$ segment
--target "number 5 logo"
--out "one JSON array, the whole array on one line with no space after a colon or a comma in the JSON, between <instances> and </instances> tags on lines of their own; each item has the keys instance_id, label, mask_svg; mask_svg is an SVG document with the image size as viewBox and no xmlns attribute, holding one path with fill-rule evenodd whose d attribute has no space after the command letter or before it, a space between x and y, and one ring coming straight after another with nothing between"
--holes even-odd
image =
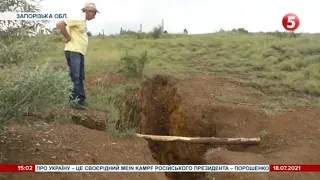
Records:
<instances>
[{"instance_id":1,"label":"number 5 logo","mask_svg":"<svg viewBox=\"0 0 320 180\"><path fill-rule=\"evenodd\" d=\"M282 22L283 27L288 31L294 31L299 27L300 23L299 17L296 15L292 13L288 13L290 14L287 14L283 17Z\"/></svg>"}]
</instances>

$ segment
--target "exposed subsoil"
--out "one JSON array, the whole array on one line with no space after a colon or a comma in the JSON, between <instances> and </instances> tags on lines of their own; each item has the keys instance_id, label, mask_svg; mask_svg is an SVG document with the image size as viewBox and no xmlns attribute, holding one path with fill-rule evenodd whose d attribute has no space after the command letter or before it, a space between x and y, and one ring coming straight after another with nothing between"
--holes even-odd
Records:
<instances>
[{"instance_id":1,"label":"exposed subsoil","mask_svg":"<svg viewBox=\"0 0 320 180\"><path fill-rule=\"evenodd\" d=\"M294 108L294 111L271 116L264 114L259 105L234 104L220 101L216 97L222 94L234 94L255 99L258 103L263 101L266 95L254 89L246 87L207 75L200 75L195 77L183 80L179 80L162 76L157 76L145 82L140 93L141 115L140 133L155 135L195 136L238 137L259 137L262 131L266 133L263 137L267 138L258 146L228 146L220 147L196 144L147 142L141 139L115 139L108 136L104 130L107 125L107 115L102 112L90 110L82 111L61 110L54 113L46 119L47 123L39 122L37 126L17 125L10 125L5 134L0 135L0 163L39 164L160 164L262 164L288 163L311 164L320 162L320 111L306 108ZM315 173L176 173L160 173L22 173L18 174L8 173L2 173L0 179L6 179L65 180L82 179L86 180L123 179L164 179L168 177L174 180L194 180L198 179L233 180L279 179L283 180L302 179L316 180L320 179L320 175ZM87 77L88 85L120 84L128 82L113 74L111 75L97 76ZM67 114L73 116L72 121L83 126L76 125L51 123L57 114ZM37 117L29 117L27 122L31 122Z\"/></svg>"},{"instance_id":2,"label":"exposed subsoil","mask_svg":"<svg viewBox=\"0 0 320 180\"><path fill-rule=\"evenodd\" d=\"M203 136L228 137L259 137L263 131L264 141L258 146L220 146L219 151L214 151L218 146L180 143L169 143L149 142L149 147L154 158L162 164L261 164L290 163L309 164L320 162L320 148L319 144L320 128L320 111L304 108L293 108L292 111L272 116L267 116L258 104L264 101L266 95L252 88L245 88L220 78L216 78L208 75L200 75L195 77L179 81L168 77L158 76L151 79L144 84L141 94L141 106L142 110L141 121L141 133L156 135L186 136L195 137ZM245 179L320 179L320 175L315 173L266 173L262 174L252 173L166 173L168 177L175 180L192 180L204 178L222 180L228 179L232 180ZM222 94L235 94L240 97L250 97L255 99L256 105L245 105L223 102L215 98Z\"/></svg>"},{"instance_id":3,"label":"exposed subsoil","mask_svg":"<svg viewBox=\"0 0 320 180\"><path fill-rule=\"evenodd\" d=\"M25 124L17 124L9 125L5 133L0 135L0 163L5 164L86 164L90 165L101 164L152 164L160 164L152 158L146 142L142 139L126 139L112 138L106 133L107 115L103 112L88 109L84 111L66 108L53 111L44 118L36 116L25 116ZM0 179L11 180L27 180L31 179L36 180L111 180L148 180L152 179L159 180L168 180L164 173L1 173ZM88 83L85 85L122 85L123 79L112 74L103 74L104 79L99 76L92 77L88 77ZM74 124L61 124L57 122L61 118L69 118Z\"/></svg>"}]
</instances>

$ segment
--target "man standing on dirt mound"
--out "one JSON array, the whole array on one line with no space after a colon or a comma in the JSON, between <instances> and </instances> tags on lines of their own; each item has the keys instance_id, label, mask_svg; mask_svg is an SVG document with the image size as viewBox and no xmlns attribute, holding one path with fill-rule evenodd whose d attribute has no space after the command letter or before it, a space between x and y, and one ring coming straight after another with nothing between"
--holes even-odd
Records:
<instances>
[{"instance_id":1,"label":"man standing on dirt mound","mask_svg":"<svg viewBox=\"0 0 320 180\"><path fill-rule=\"evenodd\" d=\"M99 13L94 3L86 3L84 8L82 8L82 12L85 13L85 20L69 20L61 21L56 24L60 30L63 36L65 45L64 52L65 50L65 55L70 72L70 76L74 86L72 98L70 99L72 107L78 109L86 109L86 104L85 99L86 99L84 87L85 72L84 63L84 57L86 53L88 44L87 27L87 21L94 19L97 12ZM68 26L68 31L66 27L66 26Z\"/></svg>"}]
</instances>

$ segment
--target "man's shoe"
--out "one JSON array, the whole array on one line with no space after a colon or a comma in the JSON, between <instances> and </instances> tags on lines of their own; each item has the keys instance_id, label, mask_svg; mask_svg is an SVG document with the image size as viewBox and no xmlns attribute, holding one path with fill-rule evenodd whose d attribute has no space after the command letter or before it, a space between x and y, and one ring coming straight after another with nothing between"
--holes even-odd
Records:
<instances>
[{"instance_id":1,"label":"man's shoe","mask_svg":"<svg viewBox=\"0 0 320 180\"><path fill-rule=\"evenodd\" d=\"M85 110L86 108L86 106L78 103L73 103L72 102L71 107L79 110Z\"/></svg>"}]
</instances>

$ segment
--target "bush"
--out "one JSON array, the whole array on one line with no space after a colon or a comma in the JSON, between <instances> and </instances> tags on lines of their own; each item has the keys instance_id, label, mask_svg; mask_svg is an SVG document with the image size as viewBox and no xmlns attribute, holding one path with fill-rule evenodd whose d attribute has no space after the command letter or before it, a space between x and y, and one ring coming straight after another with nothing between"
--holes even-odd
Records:
<instances>
[{"instance_id":1,"label":"bush","mask_svg":"<svg viewBox=\"0 0 320 180\"><path fill-rule=\"evenodd\" d=\"M162 31L162 27L160 26L156 26L158 27L154 27L152 32L150 32L150 33L154 39L157 39L161 37Z\"/></svg>"},{"instance_id":2,"label":"bush","mask_svg":"<svg viewBox=\"0 0 320 180\"><path fill-rule=\"evenodd\" d=\"M47 35L48 38L47 39L48 42L55 42L53 43L58 42L62 42L63 40L62 36L63 37L59 29L57 28L53 28L51 31L50 35Z\"/></svg>"},{"instance_id":3,"label":"bush","mask_svg":"<svg viewBox=\"0 0 320 180\"><path fill-rule=\"evenodd\" d=\"M121 66L120 71L127 77L141 78L143 77L143 73L145 66L149 61L147 51L145 51L139 56L131 56L127 51L125 56L121 58Z\"/></svg>"},{"instance_id":4,"label":"bush","mask_svg":"<svg viewBox=\"0 0 320 180\"><path fill-rule=\"evenodd\" d=\"M35 58L42 52L49 47L45 40L42 38L34 38L36 37L31 38L27 37L29 38L22 38L19 40L11 42L7 44L2 44L1 48L0 49L0 68L8 67L19 64L25 61L31 60Z\"/></svg>"},{"instance_id":5,"label":"bush","mask_svg":"<svg viewBox=\"0 0 320 180\"><path fill-rule=\"evenodd\" d=\"M249 33L246 29L242 28L237 28L239 29L232 29L231 32L236 32L245 34L249 34Z\"/></svg>"},{"instance_id":6,"label":"bush","mask_svg":"<svg viewBox=\"0 0 320 180\"><path fill-rule=\"evenodd\" d=\"M18 21L4 20L0 20L0 67L10 66L13 64L18 64L26 60L34 59L46 46L46 41L42 38L35 38L40 34L46 33L50 31L45 25L50 21ZM41 12L39 2L42 0L1 0L0 5L0 12Z\"/></svg>"},{"instance_id":7,"label":"bush","mask_svg":"<svg viewBox=\"0 0 320 180\"><path fill-rule=\"evenodd\" d=\"M68 72L58 71L52 69L45 66L44 67L35 69L34 71L26 71L22 68L17 69L22 72L19 76L9 76L5 77L1 74L0 83L0 128L7 122L20 119L24 115L32 114L37 115L45 115L50 109L62 107L67 104L73 88ZM46 34L49 30L45 27L46 21L8 21L0 20L0 68L12 68L12 65L17 65L25 61L35 59L42 51L46 50L49 46L48 38L57 37L57 33L50 37ZM11 12L15 11L26 12L39 12L37 0L4 0L0 2L0 12Z\"/></svg>"},{"instance_id":8,"label":"bush","mask_svg":"<svg viewBox=\"0 0 320 180\"><path fill-rule=\"evenodd\" d=\"M0 87L0 125L8 121L19 118L23 115L30 114L45 114L48 110L61 107L67 105L73 86L69 78L69 73L65 71L57 71L47 67L47 65L45 66L34 70L29 72L25 72L13 79L13 78L3 80Z\"/></svg>"}]
</instances>

